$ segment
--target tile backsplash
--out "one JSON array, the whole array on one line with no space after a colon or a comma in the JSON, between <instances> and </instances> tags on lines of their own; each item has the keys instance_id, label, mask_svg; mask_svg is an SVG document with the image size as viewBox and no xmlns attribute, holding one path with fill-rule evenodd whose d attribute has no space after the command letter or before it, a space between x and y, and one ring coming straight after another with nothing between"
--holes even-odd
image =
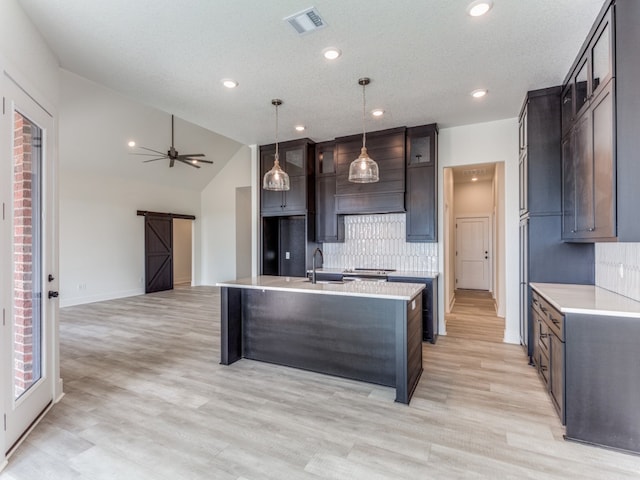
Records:
<instances>
[{"instance_id":1,"label":"tile backsplash","mask_svg":"<svg viewBox=\"0 0 640 480\"><path fill-rule=\"evenodd\" d=\"M595 246L595 283L598 286L638 301L640 301L640 243L597 243Z\"/></svg>"},{"instance_id":2,"label":"tile backsplash","mask_svg":"<svg viewBox=\"0 0 640 480\"><path fill-rule=\"evenodd\" d=\"M405 271L438 271L438 243L406 243L406 214L378 214L376 215L345 216L345 243L324 243L322 247L324 258L323 268L376 268L393 269Z\"/></svg>"}]
</instances>

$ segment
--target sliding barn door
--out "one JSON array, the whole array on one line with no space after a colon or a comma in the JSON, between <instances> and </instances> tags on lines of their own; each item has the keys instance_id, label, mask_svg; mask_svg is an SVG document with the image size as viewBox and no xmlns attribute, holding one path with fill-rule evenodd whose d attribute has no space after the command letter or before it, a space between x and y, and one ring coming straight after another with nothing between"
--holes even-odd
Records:
<instances>
[{"instance_id":1,"label":"sliding barn door","mask_svg":"<svg viewBox=\"0 0 640 480\"><path fill-rule=\"evenodd\" d=\"M173 289L173 218L170 216L163 216L145 215L145 293L149 293Z\"/></svg>"}]
</instances>

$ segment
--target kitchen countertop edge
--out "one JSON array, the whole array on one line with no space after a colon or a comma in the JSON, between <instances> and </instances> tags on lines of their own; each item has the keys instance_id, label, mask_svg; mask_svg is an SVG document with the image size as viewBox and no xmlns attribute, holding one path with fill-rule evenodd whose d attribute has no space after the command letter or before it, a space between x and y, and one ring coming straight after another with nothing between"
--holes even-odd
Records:
<instances>
[{"instance_id":1,"label":"kitchen countertop edge","mask_svg":"<svg viewBox=\"0 0 640 480\"><path fill-rule=\"evenodd\" d=\"M215 283L219 287L240 288L308 293L331 295L365 297L410 301L420 294L424 288L421 284L396 282L370 282L366 281L350 282L342 284L321 283L313 284L304 277L259 276L243 278L237 280Z\"/></svg>"},{"instance_id":2,"label":"kitchen countertop edge","mask_svg":"<svg viewBox=\"0 0 640 480\"><path fill-rule=\"evenodd\" d=\"M530 283L531 288L540 294L562 313L569 313L636 318L640 319L640 302L599 287L592 285L559 284L543 283Z\"/></svg>"}]
</instances>

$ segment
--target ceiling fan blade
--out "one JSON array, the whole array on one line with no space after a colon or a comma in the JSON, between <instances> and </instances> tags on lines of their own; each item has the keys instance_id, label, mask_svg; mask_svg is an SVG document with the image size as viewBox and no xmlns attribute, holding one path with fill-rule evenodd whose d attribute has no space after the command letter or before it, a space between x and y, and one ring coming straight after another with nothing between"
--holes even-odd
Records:
<instances>
[{"instance_id":1,"label":"ceiling fan blade","mask_svg":"<svg viewBox=\"0 0 640 480\"><path fill-rule=\"evenodd\" d=\"M200 166L191 161L183 159L184 158L177 158L177 160L186 164L192 167L196 168L200 168Z\"/></svg>"},{"instance_id":2,"label":"ceiling fan blade","mask_svg":"<svg viewBox=\"0 0 640 480\"><path fill-rule=\"evenodd\" d=\"M130 153L130 155L145 156L150 156L165 155L162 153Z\"/></svg>"},{"instance_id":3,"label":"ceiling fan blade","mask_svg":"<svg viewBox=\"0 0 640 480\"><path fill-rule=\"evenodd\" d=\"M166 153L167 152L163 152L152 149L146 147L142 147L142 146L138 148L140 148L149 151L153 152L160 155L165 155Z\"/></svg>"},{"instance_id":4,"label":"ceiling fan blade","mask_svg":"<svg viewBox=\"0 0 640 480\"><path fill-rule=\"evenodd\" d=\"M160 160L164 160L168 157L165 156L165 157L156 158L147 160L145 160L141 163L146 163Z\"/></svg>"},{"instance_id":5,"label":"ceiling fan blade","mask_svg":"<svg viewBox=\"0 0 640 480\"><path fill-rule=\"evenodd\" d=\"M201 163L212 164L215 162L209 160L203 159L194 159L197 163Z\"/></svg>"},{"instance_id":6,"label":"ceiling fan blade","mask_svg":"<svg viewBox=\"0 0 640 480\"><path fill-rule=\"evenodd\" d=\"M184 154L178 155L181 157L203 157L207 155L200 153L198 154Z\"/></svg>"},{"instance_id":7,"label":"ceiling fan blade","mask_svg":"<svg viewBox=\"0 0 640 480\"><path fill-rule=\"evenodd\" d=\"M175 158L170 158L170 163L169 167L171 168L174 167L175 162Z\"/></svg>"}]
</instances>

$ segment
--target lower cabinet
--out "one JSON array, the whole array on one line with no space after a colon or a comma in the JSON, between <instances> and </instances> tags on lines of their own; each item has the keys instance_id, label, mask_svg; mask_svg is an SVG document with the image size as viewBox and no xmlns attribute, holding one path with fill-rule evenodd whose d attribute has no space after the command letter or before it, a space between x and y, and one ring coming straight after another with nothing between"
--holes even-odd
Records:
<instances>
[{"instance_id":1,"label":"lower cabinet","mask_svg":"<svg viewBox=\"0 0 640 480\"><path fill-rule=\"evenodd\" d=\"M565 380L565 354L564 329L564 316L535 291L531 291L532 307L531 316L533 323L534 344L533 349L533 361L544 384L547 389L562 423L565 424L565 406L564 402Z\"/></svg>"},{"instance_id":2,"label":"lower cabinet","mask_svg":"<svg viewBox=\"0 0 640 480\"><path fill-rule=\"evenodd\" d=\"M438 321L437 294L438 290L437 283L437 278L424 278L412 277L388 276L388 282L417 283L422 283L426 284L426 288L422 291L423 321L423 340L431 343L435 343L437 339L439 330Z\"/></svg>"}]
</instances>

